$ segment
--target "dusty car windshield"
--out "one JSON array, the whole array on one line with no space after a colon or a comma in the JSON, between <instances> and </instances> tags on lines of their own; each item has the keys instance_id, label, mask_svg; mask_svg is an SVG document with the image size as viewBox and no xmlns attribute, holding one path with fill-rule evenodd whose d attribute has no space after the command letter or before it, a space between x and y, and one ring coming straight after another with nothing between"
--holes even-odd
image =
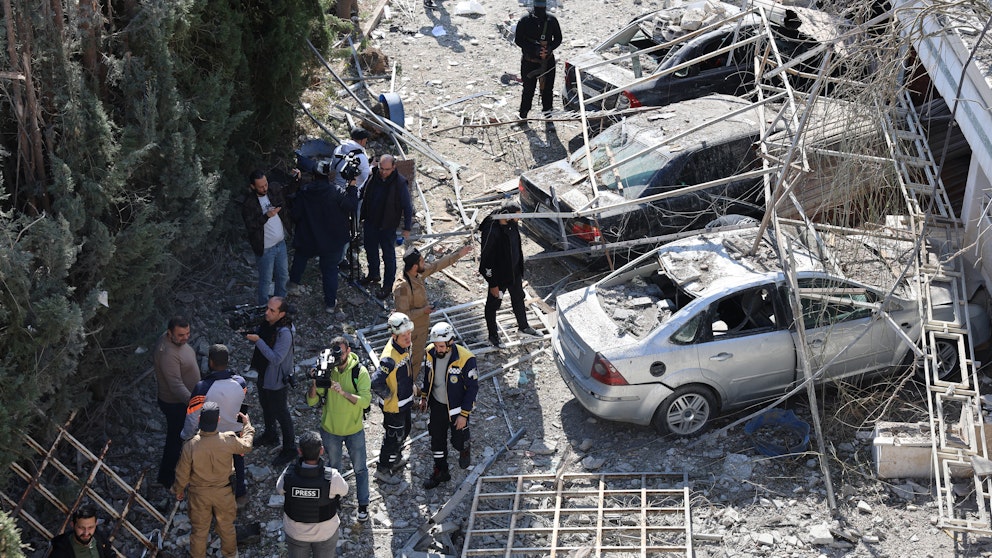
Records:
<instances>
[{"instance_id":1,"label":"dusty car windshield","mask_svg":"<svg viewBox=\"0 0 992 558\"><path fill-rule=\"evenodd\" d=\"M641 197L649 184L652 176L668 162L669 158L662 150L653 150L621 165L615 169L597 175L597 184L599 188L613 191L629 199L635 199ZM615 125L606 130L590 142L594 170L599 170L613 163L624 159L645 149L649 145L637 140L646 135L646 131L630 126ZM573 161L573 168L580 172L587 172L586 156L584 152ZM650 136L652 146L657 140L657 136Z\"/></svg>"}]
</instances>

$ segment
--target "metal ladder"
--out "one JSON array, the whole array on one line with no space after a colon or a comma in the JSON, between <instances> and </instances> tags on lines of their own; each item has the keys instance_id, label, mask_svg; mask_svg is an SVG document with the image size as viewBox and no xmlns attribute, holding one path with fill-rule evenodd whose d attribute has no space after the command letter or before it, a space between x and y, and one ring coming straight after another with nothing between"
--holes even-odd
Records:
<instances>
[{"instance_id":1,"label":"metal ladder","mask_svg":"<svg viewBox=\"0 0 992 558\"><path fill-rule=\"evenodd\" d=\"M970 356L974 354L968 334L967 290L959 252L964 236L962 222L954 213L908 91L903 89L892 106L880 111L886 138L908 208L910 224L915 235L923 240L916 259L916 277L923 327L921 344L924 356L922 364L926 372L935 483L939 512L939 527L991 535L989 497L992 492L992 477L975 474L971 457L988 458L976 364ZM936 349L938 340L952 343L958 348L960 381L939 380L934 374L939 356ZM951 292L954 311L953 322L938 320L934 315L930 286L942 286Z\"/></svg>"}]
</instances>

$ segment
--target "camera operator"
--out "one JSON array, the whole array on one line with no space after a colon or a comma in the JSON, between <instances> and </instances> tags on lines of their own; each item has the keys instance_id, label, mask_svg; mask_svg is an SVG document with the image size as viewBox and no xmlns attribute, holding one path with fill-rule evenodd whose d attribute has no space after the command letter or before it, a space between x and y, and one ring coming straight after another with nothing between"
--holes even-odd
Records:
<instances>
[{"instance_id":1,"label":"camera operator","mask_svg":"<svg viewBox=\"0 0 992 558\"><path fill-rule=\"evenodd\" d=\"M358 195L354 177L343 188L331 183L330 173L337 174L329 160L323 160L309 165L300 160L301 167L308 167L315 175L314 180L302 186L292 207L292 214L296 227L293 241L295 252L289 276L290 283L300 285L309 258L318 257L322 279L325 310L339 320L345 317L337 311L338 263L342 258L351 234L349 219L358 208Z\"/></svg>"},{"instance_id":2,"label":"camera operator","mask_svg":"<svg viewBox=\"0 0 992 558\"><path fill-rule=\"evenodd\" d=\"M259 326L256 333L246 335L246 339L256 345L252 356L251 367L258 372L259 402L263 412L264 430L263 434L254 440L256 446L276 445L279 439L276 434L276 422L278 421L282 437L282 449L273 462L278 467L295 459L297 455L292 417L289 411L287 399L288 386L292 381L294 369L294 345L293 340L295 329L288 313L288 305L285 299L280 297L271 297L267 304L264 319Z\"/></svg>"},{"instance_id":3,"label":"camera operator","mask_svg":"<svg viewBox=\"0 0 992 558\"><path fill-rule=\"evenodd\" d=\"M346 447L355 472L358 511L357 520L362 523L368 520L368 505L370 498L366 443L364 428L364 415L371 402L371 380L368 370L361 364L344 337L338 336L331 341L331 347L322 353L317 367L311 371L309 389L307 395L307 404L314 407L319 401L322 407L321 424L321 436L329 466L341 472L342 444Z\"/></svg>"}]
</instances>

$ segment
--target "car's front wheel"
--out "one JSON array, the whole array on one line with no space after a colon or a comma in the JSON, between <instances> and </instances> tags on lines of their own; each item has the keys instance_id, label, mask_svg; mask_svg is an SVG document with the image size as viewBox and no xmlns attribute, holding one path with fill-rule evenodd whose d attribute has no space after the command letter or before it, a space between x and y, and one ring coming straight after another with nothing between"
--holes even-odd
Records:
<instances>
[{"instance_id":1,"label":"car's front wheel","mask_svg":"<svg viewBox=\"0 0 992 558\"><path fill-rule=\"evenodd\" d=\"M674 434L680 436L692 436L703 432L715 414L717 409L714 397L708 388L700 386L684 386L679 388L671 395L662 402L655 414L653 421L655 428L662 434Z\"/></svg>"},{"instance_id":2,"label":"car's front wheel","mask_svg":"<svg viewBox=\"0 0 992 558\"><path fill-rule=\"evenodd\" d=\"M960 381L960 364L957 343L950 339L936 339L934 350L936 357L936 379L944 381ZM917 357L913 351L908 351L902 367L912 366L914 375L919 382L926 382L926 377L924 365L921 357Z\"/></svg>"}]
</instances>

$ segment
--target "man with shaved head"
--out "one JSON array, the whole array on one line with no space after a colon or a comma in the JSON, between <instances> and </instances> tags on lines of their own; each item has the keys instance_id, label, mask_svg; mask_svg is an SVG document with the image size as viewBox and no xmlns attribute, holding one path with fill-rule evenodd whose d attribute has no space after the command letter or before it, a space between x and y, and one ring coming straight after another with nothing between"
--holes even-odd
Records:
<instances>
[{"instance_id":1,"label":"man with shaved head","mask_svg":"<svg viewBox=\"0 0 992 558\"><path fill-rule=\"evenodd\" d=\"M380 157L378 167L372 171L371 177L365 188L361 208L361 217L364 222L363 233L368 266L368 274L358 282L373 290L378 298L385 299L391 294L397 267L396 256L397 228L402 220L402 234L404 239L408 238L412 227L413 211L410 193L407 179L396 171L396 160L392 155L386 154ZM384 275L380 275L380 250L382 255Z\"/></svg>"}]
</instances>

